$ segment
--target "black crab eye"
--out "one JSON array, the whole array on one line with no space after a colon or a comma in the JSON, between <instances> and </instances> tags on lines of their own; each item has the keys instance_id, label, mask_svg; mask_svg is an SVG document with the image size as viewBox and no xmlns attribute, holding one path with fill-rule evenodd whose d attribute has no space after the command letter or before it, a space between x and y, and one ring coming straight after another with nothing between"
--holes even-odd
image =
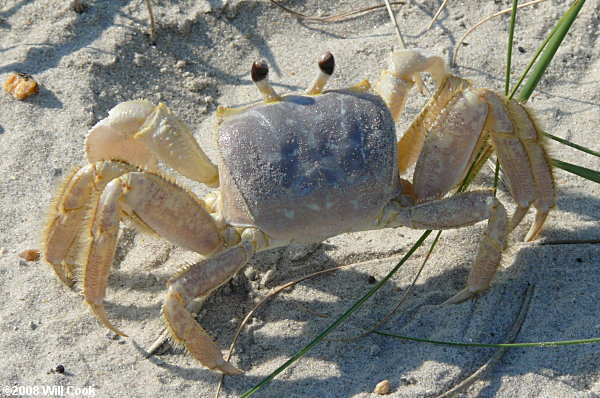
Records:
<instances>
[{"instance_id":1,"label":"black crab eye","mask_svg":"<svg viewBox=\"0 0 600 398\"><path fill-rule=\"evenodd\" d=\"M251 78L254 83L259 82L263 80L268 76L269 68L265 60L260 59L262 60L257 60L252 64L251 73Z\"/></svg>"},{"instance_id":2,"label":"black crab eye","mask_svg":"<svg viewBox=\"0 0 600 398\"><path fill-rule=\"evenodd\" d=\"M321 58L318 63L318 65L321 71L326 74L330 76L333 74L335 67L335 61L333 55L329 52L325 52L321 57Z\"/></svg>"}]
</instances>

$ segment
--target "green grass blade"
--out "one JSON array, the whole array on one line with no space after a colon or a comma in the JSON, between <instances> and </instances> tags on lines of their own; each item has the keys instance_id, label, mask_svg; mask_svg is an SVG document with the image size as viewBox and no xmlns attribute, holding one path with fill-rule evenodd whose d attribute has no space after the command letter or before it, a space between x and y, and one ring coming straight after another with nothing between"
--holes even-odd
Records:
<instances>
[{"instance_id":1,"label":"green grass blade","mask_svg":"<svg viewBox=\"0 0 600 398\"><path fill-rule=\"evenodd\" d=\"M575 340L556 341L548 342L522 343L505 343L495 344L475 343L455 342L441 341L414 337L401 335L380 331L374 331L374 333L385 336L401 339L443 345L474 347L489 347L494 348L507 347L511 348L524 347L548 347L570 345L600 343L600 338L595 338Z\"/></svg>"},{"instance_id":2,"label":"green grass blade","mask_svg":"<svg viewBox=\"0 0 600 398\"><path fill-rule=\"evenodd\" d=\"M552 139L570 147L574 148L597 157L600 157L600 152L594 151L588 148L582 146L563 139L546 132L544 132L545 136L546 136Z\"/></svg>"},{"instance_id":3,"label":"green grass blade","mask_svg":"<svg viewBox=\"0 0 600 398\"><path fill-rule=\"evenodd\" d=\"M564 15L554 28L553 28L540 47L536 52L524 71L520 77L517 83L508 97L508 99L512 99L521 85L522 83L533 66L550 40L553 36L561 22L565 17Z\"/></svg>"},{"instance_id":4,"label":"green grass blade","mask_svg":"<svg viewBox=\"0 0 600 398\"><path fill-rule=\"evenodd\" d=\"M240 398L245 398L249 397L268 383L280 373L288 367L294 362L303 356L339 325L356 310L360 307L395 274L398 270L412 255L422 244L432 231L427 229L406 254L386 276L375 286L349 309L306 346L299 351L282 365L262 380L255 386L243 394Z\"/></svg>"},{"instance_id":5,"label":"green grass blade","mask_svg":"<svg viewBox=\"0 0 600 398\"><path fill-rule=\"evenodd\" d=\"M497 196L497 190L499 182L499 178L500 164L498 159L496 159L495 169L494 173L493 192L494 196Z\"/></svg>"},{"instance_id":6,"label":"green grass blade","mask_svg":"<svg viewBox=\"0 0 600 398\"><path fill-rule=\"evenodd\" d=\"M589 180L600 184L600 172L580 166L579 166L566 162L555 159L552 159L552 164L557 167L561 169L584 178Z\"/></svg>"},{"instance_id":7,"label":"green grass blade","mask_svg":"<svg viewBox=\"0 0 600 398\"><path fill-rule=\"evenodd\" d=\"M532 73L532 74L526 82L519 94L518 97L521 102L526 102L530 97L537 86L571 26L575 20L581 8L585 4L585 0L576 0L561 19L551 37Z\"/></svg>"},{"instance_id":8,"label":"green grass blade","mask_svg":"<svg viewBox=\"0 0 600 398\"><path fill-rule=\"evenodd\" d=\"M511 16L509 25L509 29L507 51L507 60L506 65L505 80L504 95L507 96L509 95L512 55L513 43L517 9L518 4L518 0L513 0L512 7ZM494 174L493 193L496 197L499 178L500 165L498 158L496 161Z\"/></svg>"},{"instance_id":9,"label":"green grass blade","mask_svg":"<svg viewBox=\"0 0 600 398\"><path fill-rule=\"evenodd\" d=\"M516 20L516 16L517 10L518 0L513 0L512 6L511 17L509 27L508 43L507 52L506 72L505 77L505 96L508 96L509 91L511 66L512 56L513 43L514 31Z\"/></svg>"}]
</instances>

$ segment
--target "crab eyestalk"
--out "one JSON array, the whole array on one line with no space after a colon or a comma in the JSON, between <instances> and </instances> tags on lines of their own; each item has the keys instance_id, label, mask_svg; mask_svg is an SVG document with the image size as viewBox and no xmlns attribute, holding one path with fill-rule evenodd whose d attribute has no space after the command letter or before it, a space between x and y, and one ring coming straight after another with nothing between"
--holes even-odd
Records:
<instances>
[{"instance_id":1,"label":"crab eyestalk","mask_svg":"<svg viewBox=\"0 0 600 398\"><path fill-rule=\"evenodd\" d=\"M257 60L252 64L251 73L251 78L253 82L262 95L265 102L269 102L280 101L281 97L277 94L273 88L269 83L268 79L268 75L269 69L266 61L262 60Z\"/></svg>"},{"instance_id":2,"label":"crab eyestalk","mask_svg":"<svg viewBox=\"0 0 600 398\"><path fill-rule=\"evenodd\" d=\"M309 95L313 95L320 94L328 80L333 73L335 68L335 61L333 55L329 52L325 52L321 57L318 63L319 68L319 72L316 79L311 86L307 89L306 94Z\"/></svg>"}]
</instances>

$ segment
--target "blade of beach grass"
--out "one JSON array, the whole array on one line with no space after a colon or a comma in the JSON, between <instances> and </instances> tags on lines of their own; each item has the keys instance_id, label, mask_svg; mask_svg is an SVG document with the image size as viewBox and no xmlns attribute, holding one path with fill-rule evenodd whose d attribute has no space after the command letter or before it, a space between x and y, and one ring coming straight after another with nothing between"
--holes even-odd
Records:
<instances>
[{"instance_id":1,"label":"blade of beach grass","mask_svg":"<svg viewBox=\"0 0 600 398\"><path fill-rule=\"evenodd\" d=\"M510 83L511 66L512 56L513 41L514 35L514 30L516 22L516 16L517 10L518 0L513 0L512 7L511 16L509 26L508 42L507 51L507 56L505 76L505 85L504 90L505 96L508 96ZM496 167L499 167L498 162Z\"/></svg>"},{"instance_id":2,"label":"blade of beach grass","mask_svg":"<svg viewBox=\"0 0 600 398\"><path fill-rule=\"evenodd\" d=\"M546 132L544 132L545 136L546 136L551 139L555 140L563 144L579 150L597 157L600 157L600 152L594 151L592 150L577 144L571 142Z\"/></svg>"},{"instance_id":3,"label":"blade of beach grass","mask_svg":"<svg viewBox=\"0 0 600 398\"><path fill-rule=\"evenodd\" d=\"M593 182L600 183L600 171L589 169L582 166L575 165L567 162L556 159L551 159L551 163L555 166L563 170L581 177ZM571 146L575 146L577 144L566 144L564 141L563 144ZM586 150L583 152L595 152L585 148Z\"/></svg>"},{"instance_id":4,"label":"blade of beach grass","mask_svg":"<svg viewBox=\"0 0 600 398\"><path fill-rule=\"evenodd\" d=\"M518 98L521 102L525 102L529 99L545 72L562 42L579 13L586 0L576 0L567 11L558 23L556 29L551 36L541 55L539 60L534 69L529 79L528 79L519 93Z\"/></svg>"},{"instance_id":5,"label":"blade of beach grass","mask_svg":"<svg viewBox=\"0 0 600 398\"><path fill-rule=\"evenodd\" d=\"M539 347L550 347L571 345L590 344L600 343L600 338L596 338L572 340L551 341L545 342L517 343L500 343L496 344L476 343L442 341L408 336L391 333L383 331L374 331L373 333L389 337L405 340L421 342L442 345L469 347L476 347L499 348L503 347L510 348Z\"/></svg>"},{"instance_id":6,"label":"blade of beach grass","mask_svg":"<svg viewBox=\"0 0 600 398\"><path fill-rule=\"evenodd\" d=\"M536 52L521 75L519 79L507 99L512 99L522 84L527 75L539 57L549 41L553 36L557 29L561 21L555 26L553 28ZM561 20L565 18L564 15Z\"/></svg>"},{"instance_id":7,"label":"blade of beach grass","mask_svg":"<svg viewBox=\"0 0 600 398\"><path fill-rule=\"evenodd\" d=\"M564 38L577 17L586 0L576 0L559 21L548 36L530 63L512 92L509 98L515 94L531 67L535 62L535 67L519 93L518 97L519 101L524 102L528 100L539 83L546 70L554 57ZM551 161L556 167L594 182L600 183L600 172L596 171L555 159ZM562 139L547 133L545 135L562 143L591 154L598 156L598 153L589 149Z\"/></svg>"},{"instance_id":8,"label":"blade of beach grass","mask_svg":"<svg viewBox=\"0 0 600 398\"><path fill-rule=\"evenodd\" d=\"M551 161L553 165L573 174L577 175L584 178L597 183L600 183L600 172L566 162L555 159L552 159Z\"/></svg>"}]
</instances>

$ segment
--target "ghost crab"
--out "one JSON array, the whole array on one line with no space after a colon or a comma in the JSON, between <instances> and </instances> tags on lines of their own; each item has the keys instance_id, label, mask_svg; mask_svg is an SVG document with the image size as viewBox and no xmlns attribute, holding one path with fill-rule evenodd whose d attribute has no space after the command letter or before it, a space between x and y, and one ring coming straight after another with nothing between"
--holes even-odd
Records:
<instances>
[{"instance_id":1,"label":"ghost crab","mask_svg":"<svg viewBox=\"0 0 600 398\"><path fill-rule=\"evenodd\" d=\"M365 81L348 89L323 91L326 82L334 69L334 58L327 52L320 61L317 78L304 94L278 95L268 82L268 66L260 60L252 64L251 77L265 101L242 109L219 108L217 115L219 156L217 168L199 147L187 126L163 104L156 106L145 100L123 102L111 110L108 117L92 128L85 143L88 164L69 177L57 196L44 237L45 256L62 282L72 287L77 264L84 265L81 280L84 299L99 320L116 333L123 334L108 321L103 303L121 218L125 216L173 243L207 257L171 278L162 312L172 335L204 366L234 375L242 372L222 357L219 348L185 307L191 300L205 297L239 271L254 253L294 242L319 242L334 235L354 231L405 226L417 229L453 229L489 220L465 288L446 302L459 303L485 290L490 284L506 245L507 234L518 224L532 204L538 210L527 239L532 240L540 230L549 211L554 205L554 188L550 165L540 141L540 132L523 106L485 89L473 90L467 81L449 73L440 57L418 49L393 52L375 90ZM472 163L494 148L518 208L509 222L504 207L489 190L477 190L444 197L464 179ZM432 74L437 92L399 141L394 127L408 94L423 72ZM201 200L156 169L158 159L184 176L218 189ZM413 183L400 177L414 165Z\"/></svg>"}]
</instances>

